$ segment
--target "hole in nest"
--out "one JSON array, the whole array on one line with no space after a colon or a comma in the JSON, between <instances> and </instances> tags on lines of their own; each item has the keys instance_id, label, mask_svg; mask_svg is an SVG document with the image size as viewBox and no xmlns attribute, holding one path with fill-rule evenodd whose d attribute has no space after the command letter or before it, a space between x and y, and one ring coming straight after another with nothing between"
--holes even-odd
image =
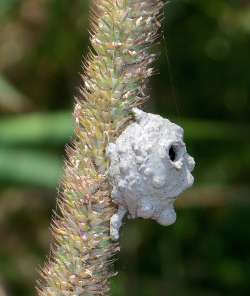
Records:
<instances>
[{"instance_id":1,"label":"hole in nest","mask_svg":"<svg viewBox=\"0 0 250 296\"><path fill-rule=\"evenodd\" d=\"M176 159L177 155L175 147L172 145L169 150L169 156L170 160L174 162Z\"/></svg>"}]
</instances>

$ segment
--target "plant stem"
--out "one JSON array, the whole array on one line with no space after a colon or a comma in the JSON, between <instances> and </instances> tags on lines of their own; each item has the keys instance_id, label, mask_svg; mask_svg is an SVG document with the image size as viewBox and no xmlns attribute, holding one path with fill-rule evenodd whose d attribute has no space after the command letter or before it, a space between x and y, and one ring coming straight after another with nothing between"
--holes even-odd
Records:
<instances>
[{"instance_id":1,"label":"plant stem","mask_svg":"<svg viewBox=\"0 0 250 296\"><path fill-rule=\"evenodd\" d=\"M157 38L160 25L158 21L163 4L161 0L96 0L93 7L92 20L91 41L93 49L90 53L86 64L83 79L84 84L77 99L74 113L75 125L75 139L73 143L67 150L68 159L65 166L65 174L62 182L60 198L57 202L61 213L55 215L52 227L54 242L49 260L42 272L43 279L39 284L38 292L40 296L51 295L55 296L68 295L109 295L109 278L114 275L111 267L114 254L119 250L118 245L111 241L109 231L110 218L117 209L112 202L110 195L111 189L106 177L109 164L105 151L108 144L114 141L133 119L131 109L136 106L140 106L147 98L145 94L146 81L152 74L151 64L155 59L155 55L150 52L150 48Z\"/></svg>"}]
</instances>

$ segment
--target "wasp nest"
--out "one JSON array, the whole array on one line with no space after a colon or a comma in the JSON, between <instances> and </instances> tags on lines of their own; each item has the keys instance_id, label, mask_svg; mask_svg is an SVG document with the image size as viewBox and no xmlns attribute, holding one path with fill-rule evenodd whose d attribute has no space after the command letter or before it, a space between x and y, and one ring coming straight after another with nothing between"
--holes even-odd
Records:
<instances>
[{"instance_id":1,"label":"wasp nest","mask_svg":"<svg viewBox=\"0 0 250 296\"><path fill-rule=\"evenodd\" d=\"M109 144L107 150L107 154L110 160L109 178L112 186L112 199L118 206L118 212L111 217L110 227L111 237L116 241L119 237L119 230L124 216L127 212L131 218L150 218L155 220L162 225L169 225L174 223L176 219L176 214L174 208L174 202L179 194L191 186L192 186L194 179L191 173L195 165L194 159L187 152L186 147L183 141L183 128L158 115L150 114L135 108L133 110L136 121L127 127L127 128L114 143Z\"/></svg>"}]
</instances>

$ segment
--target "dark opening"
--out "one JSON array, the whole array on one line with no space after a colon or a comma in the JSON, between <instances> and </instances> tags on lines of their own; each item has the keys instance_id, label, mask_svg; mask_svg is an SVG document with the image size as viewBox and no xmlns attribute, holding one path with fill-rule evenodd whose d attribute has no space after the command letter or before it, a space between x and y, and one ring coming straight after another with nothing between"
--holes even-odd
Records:
<instances>
[{"instance_id":1,"label":"dark opening","mask_svg":"<svg viewBox=\"0 0 250 296\"><path fill-rule=\"evenodd\" d=\"M176 152L174 146L171 146L169 150L169 157L171 161L175 161L176 159Z\"/></svg>"}]
</instances>

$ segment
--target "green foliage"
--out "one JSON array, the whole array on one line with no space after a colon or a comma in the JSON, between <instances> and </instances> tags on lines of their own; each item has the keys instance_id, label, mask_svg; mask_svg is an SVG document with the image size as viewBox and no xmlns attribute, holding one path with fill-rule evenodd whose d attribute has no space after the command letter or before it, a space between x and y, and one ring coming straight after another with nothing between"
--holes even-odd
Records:
<instances>
[{"instance_id":1,"label":"green foliage","mask_svg":"<svg viewBox=\"0 0 250 296\"><path fill-rule=\"evenodd\" d=\"M0 3L0 17L4 17L15 4L16 4L17 0L1 0Z\"/></svg>"},{"instance_id":2,"label":"green foliage","mask_svg":"<svg viewBox=\"0 0 250 296\"><path fill-rule=\"evenodd\" d=\"M10 116L4 119L0 120L0 132L1 136L0 141L0 145L6 147L17 147L22 146L29 147L33 146L42 147L60 147L67 142L69 142L70 138L73 134L73 122L71 114L67 112L47 113L33 113L28 115Z\"/></svg>"},{"instance_id":3,"label":"green foliage","mask_svg":"<svg viewBox=\"0 0 250 296\"><path fill-rule=\"evenodd\" d=\"M58 182L61 175L62 167L62 161L58 156L47 153L25 149L0 148L0 180L1 184L23 185L37 187L51 188L55 188Z\"/></svg>"}]
</instances>

